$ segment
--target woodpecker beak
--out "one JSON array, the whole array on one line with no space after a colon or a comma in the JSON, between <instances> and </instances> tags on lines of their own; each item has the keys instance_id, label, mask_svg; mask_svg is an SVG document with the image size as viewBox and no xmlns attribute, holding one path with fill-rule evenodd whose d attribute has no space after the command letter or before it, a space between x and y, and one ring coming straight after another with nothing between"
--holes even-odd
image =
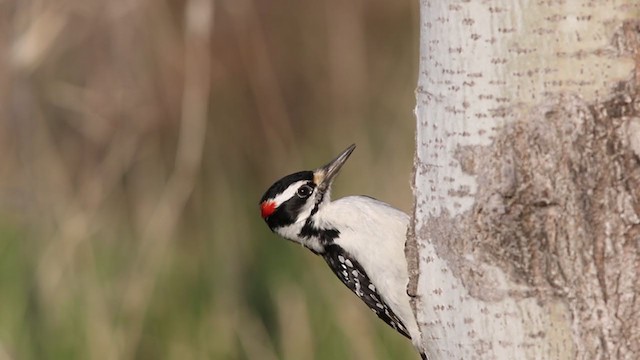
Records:
<instances>
[{"instance_id":1,"label":"woodpecker beak","mask_svg":"<svg viewBox=\"0 0 640 360\"><path fill-rule=\"evenodd\" d=\"M354 150L356 146L354 143L340 154L333 160L324 166L319 168L314 171L314 183L318 186L318 191L322 193L326 191L331 185L333 180L338 173L341 168Z\"/></svg>"}]
</instances>

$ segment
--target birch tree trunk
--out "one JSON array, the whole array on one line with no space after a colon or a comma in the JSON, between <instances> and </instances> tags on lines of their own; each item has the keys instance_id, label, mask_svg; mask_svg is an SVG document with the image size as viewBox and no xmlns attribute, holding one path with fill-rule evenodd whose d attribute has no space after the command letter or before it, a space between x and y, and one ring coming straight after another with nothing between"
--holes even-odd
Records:
<instances>
[{"instance_id":1,"label":"birch tree trunk","mask_svg":"<svg viewBox=\"0 0 640 360\"><path fill-rule=\"evenodd\" d=\"M415 170L415 224L406 249L411 272L410 290L428 359L640 359L640 87L640 4L639 0L593 1L421 0L420 82L417 91L417 148Z\"/></svg>"}]
</instances>

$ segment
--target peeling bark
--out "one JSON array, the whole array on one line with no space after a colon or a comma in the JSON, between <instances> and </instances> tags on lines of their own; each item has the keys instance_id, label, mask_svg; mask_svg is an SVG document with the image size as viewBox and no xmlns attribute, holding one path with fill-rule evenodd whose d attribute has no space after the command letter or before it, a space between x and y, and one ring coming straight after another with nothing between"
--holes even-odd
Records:
<instances>
[{"instance_id":1,"label":"peeling bark","mask_svg":"<svg viewBox=\"0 0 640 360\"><path fill-rule=\"evenodd\" d=\"M411 277L409 288L429 359L640 359L640 158L640 5L635 1L588 3L567 0L559 2L464 1L452 2L421 1L421 66L416 109L418 128L414 191L416 199L414 228L406 245Z\"/></svg>"}]
</instances>

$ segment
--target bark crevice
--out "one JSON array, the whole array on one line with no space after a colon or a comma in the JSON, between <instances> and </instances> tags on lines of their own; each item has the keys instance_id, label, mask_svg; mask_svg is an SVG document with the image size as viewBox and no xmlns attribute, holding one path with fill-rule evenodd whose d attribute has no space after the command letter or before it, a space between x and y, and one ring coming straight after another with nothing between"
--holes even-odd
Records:
<instances>
[{"instance_id":1,"label":"bark crevice","mask_svg":"<svg viewBox=\"0 0 640 360\"><path fill-rule=\"evenodd\" d=\"M640 334L630 333L640 311L640 306L630 294L640 293L640 161L632 142L640 140L628 136L627 130L638 119L640 106L637 88L633 82L620 84L605 102L586 103L576 96L566 96L549 100L547 105L529 112L526 117L505 126L497 135L492 148L471 147L460 149L456 155L461 164L475 164L465 169L478 177L479 184L472 218L453 222L461 225L453 232L447 229L448 238L437 247L472 295L487 301L495 301L507 296L524 297L535 296L541 303L562 299L568 304L576 331L573 335L584 344L598 348L585 349L589 354L599 353L603 355L640 353ZM504 270L514 285L507 294L496 285L490 273L486 272L487 264ZM464 259L446 254L472 254ZM429 226L439 227L436 218Z\"/></svg>"}]
</instances>

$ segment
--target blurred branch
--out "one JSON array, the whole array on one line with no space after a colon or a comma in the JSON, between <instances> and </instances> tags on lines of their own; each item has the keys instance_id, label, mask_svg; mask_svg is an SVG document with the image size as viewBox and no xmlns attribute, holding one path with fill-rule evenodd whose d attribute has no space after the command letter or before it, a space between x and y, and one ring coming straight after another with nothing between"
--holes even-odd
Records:
<instances>
[{"instance_id":1,"label":"blurred branch","mask_svg":"<svg viewBox=\"0 0 640 360\"><path fill-rule=\"evenodd\" d=\"M88 348L93 354L105 359L116 359L117 350L112 346L114 336L111 324L111 314L105 301L105 290L96 281L95 255L92 246L80 246L98 232L99 227L98 214L108 196L116 188L119 181L135 160L134 154L137 148L137 135L124 131L113 138L107 155L97 168L94 174L81 184L80 188L74 191L70 175L64 171L63 160L46 127L42 127L41 136L38 142L41 165L36 167L47 169L49 193L53 220L57 229L51 236L44 246L39 263L38 272L39 287L47 301L47 307L54 309L60 308L70 295L68 274L73 272L79 250L83 259L91 266L83 266L82 283L86 291L88 308L86 320L87 339L93 345Z\"/></svg>"},{"instance_id":2,"label":"blurred branch","mask_svg":"<svg viewBox=\"0 0 640 360\"><path fill-rule=\"evenodd\" d=\"M67 23L66 13L60 9L46 9L36 16L31 20L27 29L18 36L11 49L11 62L14 67L28 73L34 71L46 57L51 48L54 46L57 38L61 33Z\"/></svg>"},{"instance_id":3,"label":"blurred branch","mask_svg":"<svg viewBox=\"0 0 640 360\"><path fill-rule=\"evenodd\" d=\"M276 289L275 295L277 304L278 319L281 334L280 338L283 355L282 357L287 360L305 359L312 360L315 358L314 344L312 332L312 327L309 321L309 315L306 300L300 289L289 285L284 285L280 288Z\"/></svg>"},{"instance_id":4,"label":"blurred branch","mask_svg":"<svg viewBox=\"0 0 640 360\"><path fill-rule=\"evenodd\" d=\"M268 46L268 40L262 27L262 20L258 12L256 0L235 0L227 3L227 7L232 19L233 28L240 50L240 56L253 96L253 100L258 110L257 113L264 139L268 144L267 148L275 152L269 155L274 158L282 158L287 157L291 163L299 163L298 152L291 150L299 147L296 141L297 137L293 128L284 98L282 88Z\"/></svg>"},{"instance_id":5,"label":"blurred branch","mask_svg":"<svg viewBox=\"0 0 640 360\"><path fill-rule=\"evenodd\" d=\"M271 342L271 338L266 328L259 318L254 316L249 316L244 307L239 310L238 318L235 324L238 339L245 352L248 359L273 360L278 360L277 354Z\"/></svg>"},{"instance_id":6,"label":"blurred branch","mask_svg":"<svg viewBox=\"0 0 640 360\"><path fill-rule=\"evenodd\" d=\"M128 321L127 333L123 334L124 348L124 359L134 358L144 322L146 311L157 280L157 275L163 265L180 216L194 188L201 161L204 144L210 92L210 41L213 19L214 4L212 0L191 0L187 2L185 16L185 72L180 131L174 168L143 233L136 261L130 276L124 298L123 309Z\"/></svg>"},{"instance_id":7,"label":"blurred branch","mask_svg":"<svg viewBox=\"0 0 640 360\"><path fill-rule=\"evenodd\" d=\"M0 360L12 360L13 358L7 351L1 341L0 344Z\"/></svg>"},{"instance_id":8,"label":"blurred branch","mask_svg":"<svg viewBox=\"0 0 640 360\"><path fill-rule=\"evenodd\" d=\"M348 141L358 141L360 160L352 164L350 172L397 174L380 182L377 177L360 178L357 183L344 178L338 192L347 193L354 189L390 200L411 192L399 192L411 167L410 154L398 153L413 135L413 122L402 125L413 102L414 66L404 66L411 42L406 32L412 0L341 3L336 0L305 2L246 0L197 1L0 0L0 79L0 199L0 359L69 358L108 359L151 358L278 359L356 357L394 358L395 336L388 341L370 326L369 314L347 305L343 310L343 296L316 307L324 284L335 284L335 279L324 272L313 280L313 286L282 276L282 244L271 238L255 212L255 201L267 184L290 169L312 165L313 155ZM285 268L308 272L308 265L293 260ZM254 291L267 289L268 296L256 299ZM348 336L332 325L336 321Z\"/></svg>"}]
</instances>

